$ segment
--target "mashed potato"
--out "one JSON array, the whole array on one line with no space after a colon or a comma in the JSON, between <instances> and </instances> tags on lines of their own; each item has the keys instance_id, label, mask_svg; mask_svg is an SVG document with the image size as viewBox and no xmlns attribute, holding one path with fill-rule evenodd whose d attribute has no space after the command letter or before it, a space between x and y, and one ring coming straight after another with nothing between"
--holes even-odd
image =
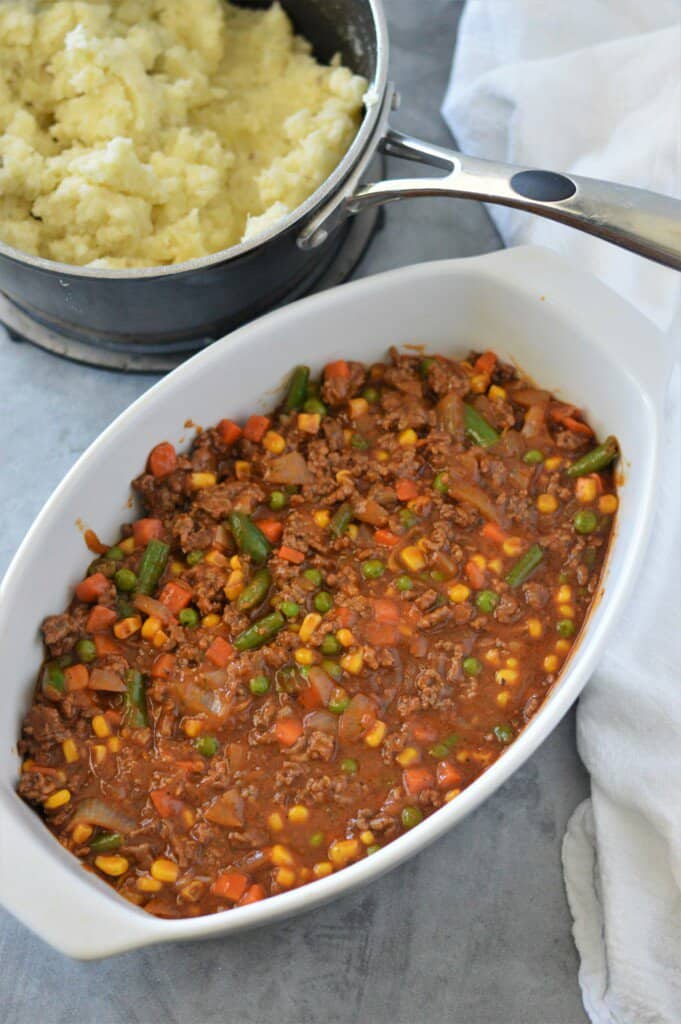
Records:
<instances>
[{"instance_id":1,"label":"mashed potato","mask_svg":"<svg viewBox=\"0 0 681 1024\"><path fill-rule=\"evenodd\" d=\"M168 264L210 254L261 232L305 200L336 166L358 130L366 81L338 63L321 67L277 3L265 11L237 8L218 0L0 0L0 239L22 250L65 263L118 268Z\"/></svg>"}]
</instances>

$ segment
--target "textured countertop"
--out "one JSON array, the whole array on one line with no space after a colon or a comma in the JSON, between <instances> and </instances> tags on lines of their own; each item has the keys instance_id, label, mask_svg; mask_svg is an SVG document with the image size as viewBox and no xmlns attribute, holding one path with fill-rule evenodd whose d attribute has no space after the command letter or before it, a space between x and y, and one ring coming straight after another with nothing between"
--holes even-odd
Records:
<instances>
[{"instance_id":1,"label":"textured countertop","mask_svg":"<svg viewBox=\"0 0 681 1024\"><path fill-rule=\"evenodd\" d=\"M55 952L0 910L0 1019L7 1024L94 1022L101 1024L322 1024L584 1024L570 919L562 881L560 847L568 816L588 791L588 782L575 750L574 714L570 714L525 766L475 814L425 852L370 887L292 921L237 937L137 951L105 962L75 963ZM0 326L0 400L5 438L0 485L3 514L0 566L2 572L36 514L68 468L101 430L154 380L147 376L125 376L70 364L27 345L11 343ZM397 128L445 145L452 143L437 109L444 92L461 4L455 0L385 0L392 42L392 75L402 94L402 108L393 118ZM498 238L481 206L464 200L424 199L390 206L383 228L358 269L358 276L425 259L473 255L500 247Z\"/></svg>"}]
</instances>

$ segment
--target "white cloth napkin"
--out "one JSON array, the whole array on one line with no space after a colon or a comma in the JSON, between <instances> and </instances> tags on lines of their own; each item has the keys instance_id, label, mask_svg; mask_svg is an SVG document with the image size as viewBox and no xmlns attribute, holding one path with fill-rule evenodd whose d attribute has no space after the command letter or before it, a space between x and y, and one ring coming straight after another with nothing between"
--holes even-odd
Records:
<instances>
[{"instance_id":1,"label":"white cloth napkin","mask_svg":"<svg viewBox=\"0 0 681 1024\"><path fill-rule=\"evenodd\" d=\"M658 514L645 569L603 661L582 696L578 710L578 747L591 776L591 796L572 815L563 846L564 875L581 963L579 977L585 1009L594 1024L679 1024L681 1018L681 376L677 365L667 396L667 470L657 498ZM451 80L442 111L464 153L598 177L680 195L679 116L681 109L681 33L677 0L468 0L461 21ZM681 278L673 272L564 226L503 207L489 207L506 244L534 243L551 246L603 279L659 325L678 354L681 319Z\"/></svg>"}]
</instances>

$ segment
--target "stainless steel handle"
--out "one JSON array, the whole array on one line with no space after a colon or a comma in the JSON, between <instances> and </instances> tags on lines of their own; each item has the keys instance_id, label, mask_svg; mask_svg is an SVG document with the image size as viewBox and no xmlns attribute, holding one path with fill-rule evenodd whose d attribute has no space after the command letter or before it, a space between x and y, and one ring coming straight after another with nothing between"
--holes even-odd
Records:
<instances>
[{"instance_id":1,"label":"stainless steel handle","mask_svg":"<svg viewBox=\"0 0 681 1024\"><path fill-rule=\"evenodd\" d=\"M518 208L555 220L602 238L657 262L681 270L681 201L649 191L584 177L504 164L472 157L419 140L391 129L387 125L377 146L388 154L446 170L443 177L394 179L356 186L343 200L320 211L301 236L299 243L306 248L321 244L333 228L348 216L368 207L406 198L435 195L474 199Z\"/></svg>"}]
</instances>

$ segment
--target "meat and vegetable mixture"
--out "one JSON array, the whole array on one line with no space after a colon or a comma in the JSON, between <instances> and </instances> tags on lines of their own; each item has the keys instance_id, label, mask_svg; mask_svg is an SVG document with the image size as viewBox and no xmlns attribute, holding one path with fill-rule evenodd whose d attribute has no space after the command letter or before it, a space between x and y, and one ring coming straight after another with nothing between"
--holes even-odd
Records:
<instances>
[{"instance_id":1,"label":"meat and vegetable mixture","mask_svg":"<svg viewBox=\"0 0 681 1024\"><path fill-rule=\"evenodd\" d=\"M537 710L570 651L596 590L617 505L612 468L619 450L613 437L599 444L578 410L536 387L488 351L463 361L392 354L388 363L332 362L314 382L306 366L295 369L283 404L269 416L252 415L243 426L227 419L199 433L188 455L164 441L151 451L145 472L132 483L146 512L109 547L89 536L97 553L66 612L46 618L42 627L48 654L23 728L20 794L37 808L58 840L130 901L161 917L197 916L243 905L321 878L373 853L459 794L497 758Z\"/></svg>"}]
</instances>

